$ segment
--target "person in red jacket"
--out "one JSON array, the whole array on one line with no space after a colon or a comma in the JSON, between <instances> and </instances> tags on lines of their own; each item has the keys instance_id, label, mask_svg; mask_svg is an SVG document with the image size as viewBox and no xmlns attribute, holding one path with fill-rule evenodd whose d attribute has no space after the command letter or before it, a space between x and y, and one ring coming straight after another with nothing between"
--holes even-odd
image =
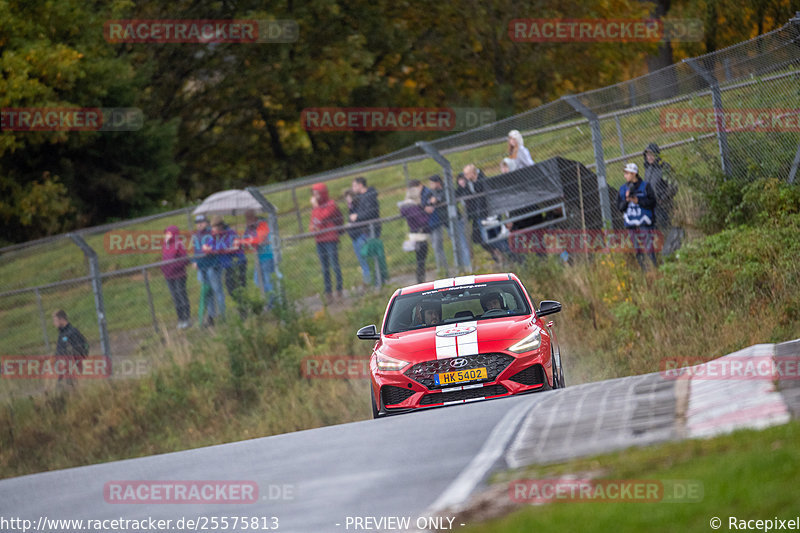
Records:
<instances>
[{"instance_id":1,"label":"person in red jacket","mask_svg":"<svg viewBox=\"0 0 800 533\"><path fill-rule=\"evenodd\" d=\"M162 252L162 261L177 260L168 264L161 265L161 269L169 288L179 321L178 328L183 330L191 325L191 311L186 289L186 268L189 262L186 249L181 235L178 226L173 225L165 228L164 241Z\"/></svg>"},{"instance_id":2,"label":"person in red jacket","mask_svg":"<svg viewBox=\"0 0 800 533\"><path fill-rule=\"evenodd\" d=\"M321 231L343 225L343 216L337 205L329 196L327 186L321 182L312 186L312 194L311 201L312 208L309 232L320 232L315 235L317 251L322 270L326 298L330 301L332 294L332 286L330 276L330 268L332 268L336 277L336 287L338 299L342 297L342 275L338 257L339 230Z\"/></svg>"}]
</instances>

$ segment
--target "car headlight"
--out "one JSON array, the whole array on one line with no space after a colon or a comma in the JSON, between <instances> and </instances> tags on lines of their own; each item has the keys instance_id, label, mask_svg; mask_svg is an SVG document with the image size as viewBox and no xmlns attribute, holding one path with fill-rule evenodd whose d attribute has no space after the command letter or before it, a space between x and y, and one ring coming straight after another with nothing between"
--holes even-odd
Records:
<instances>
[{"instance_id":1,"label":"car headlight","mask_svg":"<svg viewBox=\"0 0 800 533\"><path fill-rule=\"evenodd\" d=\"M522 353L537 349L541 344L541 330L537 328L537 330L509 347L508 350L517 353Z\"/></svg>"},{"instance_id":2,"label":"car headlight","mask_svg":"<svg viewBox=\"0 0 800 533\"><path fill-rule=\"evenodd\" d=\"M378 350L376 351L377 359L377 366L379 370L386 371L398 371L406 367L409 363L409 362L394 358L384 354Z\"/></svg>"}]
</instances>

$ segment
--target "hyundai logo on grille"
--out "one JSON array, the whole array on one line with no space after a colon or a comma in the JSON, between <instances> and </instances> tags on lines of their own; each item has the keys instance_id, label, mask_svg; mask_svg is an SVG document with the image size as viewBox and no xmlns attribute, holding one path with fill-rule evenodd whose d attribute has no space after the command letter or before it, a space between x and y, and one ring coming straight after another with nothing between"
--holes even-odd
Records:
<instances>
[{"instance_id":1,"label":"hyundai logo on grille","mask_svg":"<svg viewBox=\"0 0 800 533\"><path fill-rule=\"evenodd\" d=\"M450 364L451 367L456 368L461 368L467 365L468 364L468 360L464 358L457 358L453 360L452 360Z\"/></svg>"}]
</instances>

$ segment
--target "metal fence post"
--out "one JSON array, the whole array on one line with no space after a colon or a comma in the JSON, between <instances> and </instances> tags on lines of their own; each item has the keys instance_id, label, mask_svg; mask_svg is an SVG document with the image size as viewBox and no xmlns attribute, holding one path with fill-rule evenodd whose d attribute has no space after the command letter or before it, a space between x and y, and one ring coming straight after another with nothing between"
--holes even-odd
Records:
<instances>
[{"instance_id":1,"label":"metal fence post","mask_svg":"<svg viewBox=\"0 0 800 533\"><path fill-rule=\"evenodd\" d=\"M40 292L37 287L34 292L36 297L37 305L40 317L40 320L46 351L49 354L51 350L48 333L47 332L47 325Z\"/></svg>"},{"instance_id":2,"label":"metal fence post","mask_svg":"<svg viewBox=\"0 0 800 533\"><path fill-rule=\"evenodd\" d=\"M158 326L157 321L149 280L148 272L146 268L142 268L142 272L146 290L148 301L150 311L154 329L156 334L160 334Z\"/></svg>"},{"instance_id":3,"label":"metal fence post","mask_svg":"<svg viewBox=\"0 0 800 533\"><path fill-rule=\"evenodd\" d=\"M282 278L282 274L280 270L281 256L280 240L277 210L273 204L267 200L257 188L250 186L245 189L258 201L267 213L268 217L269 231L268 236L273 255L275 279L275 291L279 304L288 303L283 289Z\"/></svg>"},{"instance_id":4,"label":"metal fence post","mask_svg":"<svg viewBox=\"0 0 800 533\"><path fill-rule=\"evenodd\" d=\"M457 270L467 265L461 265L460 239L456 238L455 229L457 226L457 209L453 187L452 170L450 162L444 157L428 142L420 141L415 144L433 159L437 163L442 167L444 178L444 187L448 213L448 228L452 245L454 258L454 264Z\"/></svg>"},{"instance_id":5,"label":"metal fence post","mask_svg":"<svg viewBox=\"0 0 800 533\"><path fill-rule=\"evenodd\" d=\"M789 175L788 179L788 183L794 183L795 178L798 168L800 165L800 143L798 146L794 158Z\"/></svg>"},{"instance_id":6,"label":"metal fence post","mask_svg":"<svg viewBox=\"0 0 800 533\"><path fill-rule=\"evenodd\" d=\"M714 75L698 64L694 58L691 58L682 60L687 64L704 79L711 89L712 99L716 120L716 130L722 170L726 177L730 177L731 173L726 125L720 87Z\"/></svg>"},{"instance_id":7,"label":"metal fence post","mask_svg":"<svg viewBox=\"0 0 800 533\"><path fill-rule=\"evenodd\" d=\"M79 234L69 233L67 235L83 252L89 262L90 275L95 302L95 306L100 336L101 347L104 357L111 357L111 352L106 318L98 258L97 254Z\"/></svg>"},{"instance_id":8,"label":"metal fence post","mask_svg":"<svg viewBox=\"0 0 800 533\"><path fill-rule=\"evenodd\" d=\"M294 205L298 227L298 233L303 233L304 231L302 221L302 217L297 196L296 187L292 187L291 192L292 200Z\"/></svg>"},{"instance_id":9,"label":"metal fence post","mask_svg":"<svg viewBox=\"0 0 800 533\"><path fill-rule=\"evenodd\" d=\"M374 259L374 264L377 283L378 281L378 286L382 286L384 282L380 269L380 264L378 255ZM371 222L369 226L370 236L370 240L374 240L376 237L375 225Z\"/></svg>"},{"instance_id":10,"label":"metal fence post","mask_svg":"<svg viewBox=\"0 0 800 533\"><path fill-rule=\"evenodd\" d=\"M578 112L589 120L597 174L597 179L599 198L599 202L604 227L612 228L611 208L607 183L605 162L602 141L602 135L598 116L594 112L584 105L573 95L561 97Z\"/></svg>"}]
</instances>

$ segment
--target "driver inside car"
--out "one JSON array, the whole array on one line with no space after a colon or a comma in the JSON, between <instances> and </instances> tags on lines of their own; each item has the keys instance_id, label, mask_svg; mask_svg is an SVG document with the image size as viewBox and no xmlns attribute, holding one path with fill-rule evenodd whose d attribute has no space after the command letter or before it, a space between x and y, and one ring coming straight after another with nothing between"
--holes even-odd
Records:
<instances>
[{"instance_id":1,"label":"driver inside car","mask_svg":"<svg viewBox=\"0 0 800 533\"><path fill-rule=\"evenodd\" d=\"M424 302L419 307L416 314L416 323L419 325L432 326L441 324L441 304L429 302Z\"/></svg>"},{"instance_id":2,"label":"driver inside car","mask_svg":"<svg viewBox=\"0 0 800 533\"><path fill-rule=\"evenodd\" d=\"M503 300L501 295L497 292L491 292L481 296L481 305L484 311L487 312L493 310L503 310Z\"/></svg>"}]
</instances>

